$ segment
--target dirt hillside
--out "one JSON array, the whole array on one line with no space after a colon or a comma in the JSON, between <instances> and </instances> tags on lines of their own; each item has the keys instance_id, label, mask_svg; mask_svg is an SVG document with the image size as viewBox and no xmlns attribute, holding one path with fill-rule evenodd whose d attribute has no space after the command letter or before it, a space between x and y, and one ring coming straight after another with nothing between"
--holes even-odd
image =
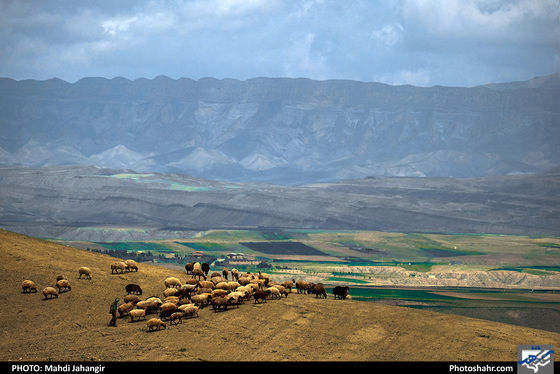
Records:
<instances>
[{"instance_id":1,"label":"dirt hillside","mask_svg":"<svg viewBox=\"0 0 560 374\"><path fill-rule=\"evenodd\" d=\"M0 230L0 275L3 286L0 325L0 360L48 361L128 361L133 360L156 361L180 360L235 361L468 361L515 361L519 344L559 344L560 334L516 326L462 317L352 300L318 299L310 295L298 295L295 291L288 297L256 305L252 299L238 308L216 313L210 308L201 309L198 318L189 319L160 331L148 332L145 321L130 323L128 318L118 318L117 327L109 327L109 306L116 297L124 299L126 283L139 283L144 290L143 298L153 295L162 297L165 277L176 276L184 281L187 277L184 272L143 264L137 273L111 274L110 265L115 258ZM61 294L58 299L44 300L41 289L54 285L57 274L66 274L73 290ZM38 293L22 293L21 282L31 278L38 286ZM93 272L92 280L78 279L77 268L88 265Z\"/></svg>"}]
</instances>

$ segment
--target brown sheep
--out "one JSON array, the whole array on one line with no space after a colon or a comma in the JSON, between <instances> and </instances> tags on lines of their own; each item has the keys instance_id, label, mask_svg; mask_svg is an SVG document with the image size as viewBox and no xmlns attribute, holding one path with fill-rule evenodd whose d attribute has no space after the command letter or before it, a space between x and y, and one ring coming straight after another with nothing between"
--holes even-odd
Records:
<instances>
[{"instance_id":1,"label":"brown sheep","mask_svg":"<svg viewBox=\"0 0 560 374\"><path fill-rule=\"evenodd\" d=\"M46 300L47 299L55 297L57 298L59 297L59 293L52 287L51 288L50 286L43 289L43 294Z\"/></svg>"},{"instance_id":2,"label":"brown sheep","mask_svg":"<svg viewBox=\"0 0 560 374\"><path fill-rule=\"evenodd\" d=\"M118 306L117 310L120 316L123 317L123 316L128 314L130 311L134 309L134 303L132 302L127 302L129 303L120 304L122 305Z\"/></svg>"},{"instance_id":3,"label":"brown sheep","mask_svg":"<svg viewBox=\"0 0 560 374\"><path fill-rule=\"evenodd\" d=\"M211 302L213 309L215 312L220 310L224 311L227 310L228 302L228 300L224 297L215 297L217 298L213 298Z\"/></svg>"},{"instance_id":4,"label":"brown sheep","mask_svg":"<svg viewBox=\"0 0 560 374\"><path fill-rule=\"evenodd\" d=\"M309 283L303 280L298 280L296 283L296 288L298 293L308 293L309 287Z\"/></svg>"},{"instance_id":5,"label":"brown sheep","mask_svg":"<svg viewBox=\"0 0 560 374\"><path fill-rule=\"evenodd\" d=\"M268 294L266 291L258 290L253 295L253 297L255 301L255 303L260 303L264 302L265 304L267 301Z\"/></svg>"},{"instance_id":6,"label":"brown sheep","mask_svg":"<svg viewBox=\"0 0 560 374\"><path fill-rule=\"evenodd\" d=\"M79 275L80 280L82 278L82 274L83 276L84 274L86 279L90 279L92 278L92 274L91 270L87 267L81 267L78 269Z\"/></svg>"},{"instance_id":7,"label":"brown sheep","mask_svg":"<svg viewBox=\"0 0 560 374\"><path fill-rule=\"evenodd\" d=\"M165 329L167 325L161 320L157 318L153 318L147 321L148 331L160 330L160 328L161 328Z\"/></svg>"},{"instance_id":8,"label":"brown sheep","mask_svg":"<svg viewBox=\"0 0 560 374\"><path fill-rule=\"evenodd\" d=\"M126 295L123 300L126 303L130 303L128 302L135 304L141 301L141 300L138 295Z\"/></svg>"},{"instance_id":9,"label":"brown sheep","mask_svg":"<svg viewBox=\"0 0 560 374\"><path fill-rule=\"evenodd\" d=\"M121 275L126 269L127 268L125 263L121 261L116 261L118 262L113 262L111 265L111 274L116 273L118 274L120 270Z\"/></svg>"},{"instance_id":10,"label":"brown sheep","mask_svg":"<svg viewBox=\"0 0 560 374\"><path fill-rule=\"evenodd\" d=\"M132 294L141 295L142 295L142 291L141 287L137 284L127 284L125 287L125 289L128 295Z\"/></svg>"},{"instance_id":11,"label":"brown sheep","mask_svg":"<svg viewBox=\"0 0 560 374\"><path fill-rule=\"evenodd\" d=\"M169 277L165 279L164 283L166 288L180 288L181 286L181 282L178 278L174 277Z\"/></svg>"},{"instance_id":12,"label":"brown sheep","mask_svg":"<svg viewBox=\"0 0 560 374\"><path fill-rule=\"evenodd\" d=\"M22 283L22 292L26 293L33 292L37 293L37 287L33 281L29 280L24 280Z\"/></svg>"},{"instance_id":13,"label":"brown sheep","mask_svg":"<svg viewBox=\"0 0 560 374\"><path fill-rule=\"evenodd\" d=\"M323 284L321 283L314 285L313 289L311 289L311 293L316 295L316 297L322 297L327 298L327 293L325 288Z\"/></svg>"},{"instance_id":14,"label":"brown sheep","mask_svg":"<svg viewBox=\"0 0 560 374\"><path fill-rule=\"evenodd\" d=\"M291 293L292 292L292 288L295 282L295 280L293 279L290 281L285 281L281 283L282 286Z\"/></svg>"},{"instance_id":15,"label":"brown sheep","mask_svg":"<svg viewBox=\"0 0 560 374\"><path fill-rule=\"evenodd\" d=\"M182 323L182 318L185 316L183 312L181 311L176 311L171 314L169 320L170 318L170 323L171 325L175 324Z\"/></svg>"},{"instance_id":16,"label":"brown sheep","mask_svg":"<svg viewBox=\"0 0 560 374\"><path fill-rule=\"evenodd\" d=\"M71 291L71 287L67 279L61 279L56 283L56 287L58 288L59 293L63 292L64 291Z\"/></svg>"}]
</instances>

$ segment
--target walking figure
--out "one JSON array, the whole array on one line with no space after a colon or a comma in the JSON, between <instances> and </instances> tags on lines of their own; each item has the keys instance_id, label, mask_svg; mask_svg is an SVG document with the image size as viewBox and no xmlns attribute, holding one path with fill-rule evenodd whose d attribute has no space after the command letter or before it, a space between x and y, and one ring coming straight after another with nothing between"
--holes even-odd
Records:
<instances>
[{"instance_id":1,"label":"walking figure","mask_svg":"<svg viewBox=\"0 0 560 374\"><path fill-rule=\"evenodd\" d=\"M120 298L116 298L114 302L111 304L109 313L112 314L112 318L109 324L111 326L115 326L116 328L116 320L117 306L119 299Z\"/></svg>"}]
</instances>

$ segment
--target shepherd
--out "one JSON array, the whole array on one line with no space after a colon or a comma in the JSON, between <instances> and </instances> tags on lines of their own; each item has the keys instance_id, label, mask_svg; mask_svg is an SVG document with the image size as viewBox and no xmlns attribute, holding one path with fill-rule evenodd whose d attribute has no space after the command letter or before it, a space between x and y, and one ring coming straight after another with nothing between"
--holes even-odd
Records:
<instances>
[{"instance_id":1,"label":"shepherd","mask_svg":"<svg viewBox=\"0 0 560 374\"><path fill-rule=\"evenodd\" d=\"M117 306L119 299L120 298L116 298L110 307L110 312L108 313L112 314L112 318L109 324L111 326L117 327L116 326L116 322Z\"/></svg>"}]
</instances>

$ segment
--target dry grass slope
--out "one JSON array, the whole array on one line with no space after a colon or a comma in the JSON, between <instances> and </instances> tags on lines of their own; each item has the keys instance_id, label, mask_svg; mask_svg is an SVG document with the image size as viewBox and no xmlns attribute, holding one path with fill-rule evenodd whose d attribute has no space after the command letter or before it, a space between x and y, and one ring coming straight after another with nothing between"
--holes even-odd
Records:
<instances>
[{"instance_id":1,"label":"dry grass slope","mask_svg":"<svg viewBox=\"0 0 560 374\"><path fill-rule=\"evenodd\" d=\"M179 360L190 361L268 361L273 360L304 361L516 361L517 344L559 344L560 334L474 319L351 300L317 299L313 296L292 294L287 298L256 305L252 300L235 309L218 313L207 307L199 313L199 318L192 318L157 332L148 332L145 321L130 323L128 318L119 319L116 327L109 327L109 306L115 297L123 298L125 285L131 281L144 287L144 297L152 295L162 296L164 278L171 276L186 280L184 272L142 264L138 273L111 274L110 265L114 258L0 230L0 276L4 285L0 324L0 360L75 361L97 360L108 361L127 361L134 360L157 361ZM58 299L44 300L41 291L44 286L54 285L57 274L67 274L73 290L61 294ZM38 293L24 294L20 288L24 279L31 279L38 284ZM88 265L93 272L92 280L78 279L77 268Z\"/></svg>"}]
</instances>

